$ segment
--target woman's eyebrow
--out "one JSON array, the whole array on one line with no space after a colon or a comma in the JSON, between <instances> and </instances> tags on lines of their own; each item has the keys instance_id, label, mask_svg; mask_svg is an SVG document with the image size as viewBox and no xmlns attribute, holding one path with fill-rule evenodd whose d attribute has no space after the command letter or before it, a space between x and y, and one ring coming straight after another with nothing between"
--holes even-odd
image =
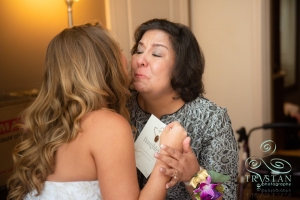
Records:
<instances>
[{"instance_id":1,"label":"woman's eyebrow","mask_svg":"<svg viewBox=\"0 0 300 200\"><path fill-rule=\"evenodd\" d=\"M162 44L155 43L151 46L156 47L162 47L167 49L168 50L169 50L168 47Z\"/></svg>"},{"instance_id":2,"label":"woman's eyebrow","mask_svg":"<svg viewBox=\"0 0 300 200\"><path fill-rule=\"evenodd\" d=\"M144 43L140 41L139 40L138 45L144 46Z\"/></svg>"},{"instance_id":3,"label":"woman's eyebrow","mask_svg":"<svg viewBox=\"0 0 300 200\"><path fill-rule=\"evenodd\" d=\"M151 46L156 47L162 47L167 49L168 50L169 50L168 47L162 44L156 43L155 43ZM138 45L145 46L143 42L140 41L139 40Z\"/></svg>"}]
</instances>

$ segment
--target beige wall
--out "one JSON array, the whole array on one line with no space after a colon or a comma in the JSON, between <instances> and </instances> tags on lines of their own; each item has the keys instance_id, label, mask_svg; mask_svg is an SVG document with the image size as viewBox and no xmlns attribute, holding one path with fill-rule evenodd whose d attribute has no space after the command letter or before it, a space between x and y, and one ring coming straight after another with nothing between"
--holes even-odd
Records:
<instances>
[{"instance_id":1,"label":"beige wall","mask_svg":"<svg viewBox=\"0 0 300 200\"><path fill-rule=\"evenodd\" d=\"M249 131L249 129L270 121L270 73L270 56L269 9L269 1L253 0L225 0L191 0L191 25L204 53L206 60L206 67L204 77L206 92L206 97L215 102L222 107L226 107L231 118L234 131L243 126ZM259 146L261 142L267 138L270 139L269 135L259 132L255 132L250 139L252 155L260 155Z\"/></svg>"},{"instance_id":2,"label":"beige wall","mask_svg":"<svg viewBox=\"0 0 300 200\"><path fill-rule=\"evenodd\" d=\"M50 40L58 33L68 26L67 6L64 0L8 0L4 1L0 1L0 25L1 29L0 36L0 93L25 90L29 90L35 88L39 88L42 79L44 59L47 46ZM73 4L73 25L96 21L100 21L104 25L106 25L105 14L105 0L80 0Z\"/></svg>"},{"instance_id":3,"label":"beige wall","mask_svg":"<svg viewBox=\"0 0 300 200\"><path fill-rule=\"evenodd\" d=\"M221 106L227 108L232 121L234 131L244 125L248 129L270 121L270 82L269 43L268 0L238 0L208 0L190 0L191 6L191 26L204 52L206 59L206 68L204 77L207 97ZM7 1L0 1L0 23L1 27L0 40L0 92L18 91L26 89L38 88L42 77L44 57L47 45L52 37L68 25L67 8L64 0L43 1L39 0L11 0ZM104 0L81 0L73 4L73 21L75 25L94 20L99 20L105 23ZM249 143L256 145L269 136L264 136L260 134L256 134ZM257 149L252 148L255 154ZM111 16L117 13L110 13Z\"/></svg>"},{"instance_id":4,"label":"beige wall","mask_svg":"<svg viewBox=\"0 0 300 200\"><path fill-rule=\"evenodd\" d=\"M123 49L123 52L126 56L128 60L131 60L130 50L134 44L134 32L137 27L142 23L148 20L155 18L162 18L167 19L171 21L178 22L189 26L189 0L136 0L106 0L107 15L106 18L108 19L107 25L115 34Z\"/></svg>"}]
</instances>

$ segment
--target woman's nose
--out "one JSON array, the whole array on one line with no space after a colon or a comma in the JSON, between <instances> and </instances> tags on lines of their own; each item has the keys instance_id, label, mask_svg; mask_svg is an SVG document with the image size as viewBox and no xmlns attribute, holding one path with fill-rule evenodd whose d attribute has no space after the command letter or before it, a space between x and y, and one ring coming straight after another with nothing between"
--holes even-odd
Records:
<instances>
[{"instance_id":1,"label":"woman's nose","mask_svg":"<svg viewBox=\"0 0 300 200\"><path fill-rule=\"evenodd\" d=\"M147 58L145 54L139 54L137 58L138 67L147 67L148 63Z\"/></svg>"}]
</instances>

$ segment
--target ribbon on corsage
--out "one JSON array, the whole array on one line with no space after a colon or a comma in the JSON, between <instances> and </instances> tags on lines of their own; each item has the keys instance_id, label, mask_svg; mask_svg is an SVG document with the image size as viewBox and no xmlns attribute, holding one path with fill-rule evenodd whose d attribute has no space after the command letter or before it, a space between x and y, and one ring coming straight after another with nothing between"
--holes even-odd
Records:
<instances>
[{"instance_id":1,"label":"ribbon on corsage","mask_svg":"<svg viewBox=\"0 0 300 200\"><path fill-rule=\"evenodd\" d=\"M193 191L197 200L215 200L220 197L223 193L224 192L224 188L221 183L230 180L230 176L226 175L213 171L206 171L205 169L201 169L200 171L196 173L190 181L189 184L190 185L196 190L193 190Z\"/></svg>"}]
</instances>

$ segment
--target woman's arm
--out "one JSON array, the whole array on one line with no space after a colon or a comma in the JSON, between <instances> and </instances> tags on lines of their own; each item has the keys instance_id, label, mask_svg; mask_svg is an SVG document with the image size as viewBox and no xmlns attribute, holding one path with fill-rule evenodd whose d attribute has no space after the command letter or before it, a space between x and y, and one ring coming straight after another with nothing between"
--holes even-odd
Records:
<instances>
[{"instance_id":1,"label":"woman's arm","mask_svg":"<svg viewBox=\"0 0 300 200\"><path fill-rule=\"evenodd\" d=\"M225 109L221 110L223 111L210 118L219 119L218 124L216 121L212 120L209 122L207 132L209 132L210 140L205 142L207 144L203 144L204 148L199 153L197 151L198 159L189 145L189 141L184 141L183 149L184 149L183 153L166 146L165 151L168 152L168 156L159 154L155 157L160 160L169 165L169 169L165 169L161 170L161 172L171 177L173 169L177 169L180 175L178 179L174 180L174 178L172 178L168 185L170 187L174 186L177 182L181 181L185 182L189 181L194 174L199 171L199 167L198 160L205 160L202 167L206 168L208 170L213 170L231 177L229 181L223 183L225 190L225 197L229 196L235 198L237 197L234 196L236 189L236 184L238 165L238 159L237 142L233 134L229 117ZM186 186L187 191L191 194L193 190L193 188L189 186ZM207 152L203 155L202 152Z\"/></svg>"},{"instance_id":2,"label":"woman's arm","mask_svg":"<svg viewBox=\"0 0 300 200\"><path fill-rule=\"evenodd\" d=\"M94 158L96 167L97 167L98 179L102 197L104 199L117 199L121 198L132 199L141 199L154 200L164 199L166 194L166 184L171 178L159 172L159 168L168 166L157 160L153 171L148 182L141 192L139 191L135 161L134 152L134 143L131 128L127 121L119 115L111 112L104 118L95 119L94 122L95 122L91 139L90 138L91 148L91 153ZM173 128L168 130L167 129L166 140L171 141L166 143L179 149L177 140L177 138L183 138L181 133L176 135L172 133L181 131ZM160 140L165 141L163 136L162 136ZM172 135L174 139L170 139ZM179 144L182 144L182 139Z\"/></svg>"},{"instance_id":3,"label":"woman's arm","mask_svg":"<svg viewBox=\"0 0 300 200\"><path fill-rule=\"evenodd\" d=\"M117 199L121 198L138 199L139 194L139 190L135 166L134 149L132 134L128 122L121 116L110 111L105 111L105 117L101 116L95 116L91 125L90 126L92 130L89 132L90 136L91 153L94 159L101 193L103 200L108 199Z\"/></svg>"},{"instance_id":4,"label":"woman's arm","mask_svg":"<svg viewBox=\"0 0 300 200\"><path fill-rule=\"evenodd\" d=\"M202 162L198 162L204 166L201 166L207 170L212 170L222 174L230 176L230 180L223 183L224 189L223 199L236 199L237 197L236 192L237 188L238 162L238 144L233 133L231 122L226 109L222 109L213 115L210 120L208 124L207 133L210 133L210 136L206 138L205 143L203 140L203 148L199 155L198 159Z\"/></svg>"}]
</instances>

